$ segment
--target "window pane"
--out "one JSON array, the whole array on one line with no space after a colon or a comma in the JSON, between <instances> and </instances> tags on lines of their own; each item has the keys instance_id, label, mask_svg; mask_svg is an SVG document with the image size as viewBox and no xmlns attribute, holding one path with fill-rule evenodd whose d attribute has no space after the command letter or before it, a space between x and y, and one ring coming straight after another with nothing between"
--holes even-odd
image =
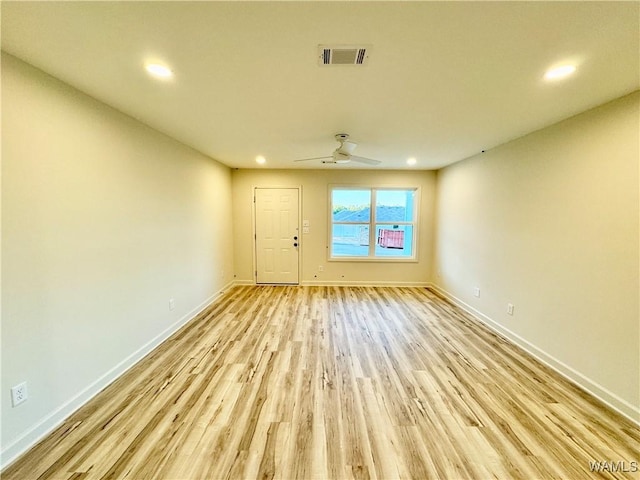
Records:
<instances>
[{"instance_id":1,"label":"window pane","mask_svg":"<svg viewBox=\"0 0 640 480\"><path fill-rule=\"evenodd\" d=\"M409 225L376 225L376 235L375 256L411 257L413 254L413 247L412 243L413 235L413 226Z\"/></svg>"},{"instance_id":2,"label":"window pane","mask_svg":"<svg viewBox=\"0 0 640 480\"><path fill-rule=\"evenodd\" d=\"M369 225L355 225L333 224L332 231L331 252L332 256L348 256L353 257L368 256L369 252Z\"/></svg>"},{"instance_id":3,"label":"window pane","mask_svg":"<svg viewBox=\"0 0 640 480\"><path fill-rule=\"evenodd\" d=\"M357 190L345 189L343 190L332 190L332 220L340 222L370 222L371 190Z\"/></svg>"},{"instance_id":4,"label":"window pane","mask_svg":"<svg viewBox=\"0 0 640 480\"><path fill-rule=\"evenodd\" d=\"M413 213L415 190L378 190L376 193L376 220L382 222L413 222Z\"/></svg>"}]
</instances>

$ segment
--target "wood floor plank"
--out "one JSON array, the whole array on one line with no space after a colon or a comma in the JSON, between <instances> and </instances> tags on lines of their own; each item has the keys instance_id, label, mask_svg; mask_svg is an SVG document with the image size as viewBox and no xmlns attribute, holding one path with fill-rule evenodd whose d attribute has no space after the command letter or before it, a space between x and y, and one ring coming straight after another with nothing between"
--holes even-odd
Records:
<instances>
[{"instance_id":1,"label":"wood floor plank","mask_svg":"<svg viewBox=\"0 0 640 480\"><path fill-rule=\"evenodd\" d=\"M58 479L209 480L228 479L392 479L529 479L640 478L640 429L432 291L424 288L356 287L242 286L232 289L68 419L63 424L2 473L5 480ZM591 472L592 462L608 461L606 471Z\"/></svg>"}]
</instances>

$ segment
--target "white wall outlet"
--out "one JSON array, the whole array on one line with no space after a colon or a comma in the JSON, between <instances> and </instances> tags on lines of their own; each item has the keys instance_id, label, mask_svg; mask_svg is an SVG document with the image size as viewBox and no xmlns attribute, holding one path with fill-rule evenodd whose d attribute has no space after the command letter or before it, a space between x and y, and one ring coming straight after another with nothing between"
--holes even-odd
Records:
<instances>
[{"instance_id":1,"label":"white wall outlet","mask_svg":"<svg viewBox=\"0 0 640 480\"><path fill-rule=\"evenodd\" d=\"M507 312L509 315L513 315L514 313L514 305L510 303L508 303L507 306Z\"/></svg>"},{"instance_id":2,"label":"white wall outlet","mask_svg":"<svg viewBox=\"0 0 640 480\"><path fill-rule=\"evenodd\" d=\"M475 287L474 290L474 296L479 298L480 296L480 289L479 287Z\"/></svg>"},{"instance_id":3,"label":"white wall outlet","mask_svg":"<svg viewBox=\"0 0 640 480\"><path fill-rule=\"evenodd\" d=\"M26 381L19 384L11 388L12 407L15 407L27 400L28 396L27 385Z\"/></svg>"},{"instance_id":4,"label":"white wall outlet","mask_svg":"<svg viewBox=\"0 0 640 480\"><path fill-rule=\"evenodd\" d=\"M175 309L175 300L174 298L170 298L169 301L169 310L172 311Z\"/></svg>"},{"instance_id":5,"label":"white wall outlet","mask_svg":"<svg viewBox=\"0 0 640 480\"><path fill-rule=\"evenodd\" d=\"M307 226L303 226L303 234L309 234L310 232L310 228Z\"/></svg>"}]
</instances>

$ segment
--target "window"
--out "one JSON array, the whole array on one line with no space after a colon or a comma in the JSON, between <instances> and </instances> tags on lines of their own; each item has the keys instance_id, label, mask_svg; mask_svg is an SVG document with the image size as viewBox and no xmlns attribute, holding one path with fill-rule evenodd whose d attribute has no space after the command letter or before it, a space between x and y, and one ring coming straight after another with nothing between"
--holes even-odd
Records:
<instances>
[{"instance_id":1,"label":"window","mask_svg":"<svg viewBox=\"0 0 640 480\"><path fill-rule=\"evenodd\" d=\"M330 192L331 206L330 259L359 259L392 260L415 260L416 256L415 248L417 231L416 220L417 188L373 188L351 187L331 187Z\"/></svg>"}]
</instances>

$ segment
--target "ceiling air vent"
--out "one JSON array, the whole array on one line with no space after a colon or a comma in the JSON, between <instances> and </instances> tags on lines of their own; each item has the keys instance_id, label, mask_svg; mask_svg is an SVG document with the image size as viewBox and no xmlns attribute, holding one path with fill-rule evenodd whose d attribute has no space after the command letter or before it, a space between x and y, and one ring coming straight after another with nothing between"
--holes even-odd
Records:
<instances>
[{"instance_id":1,"label":"ceiling air vent","mask_svg":"<svg viewBox=\"0 0 640 480\"><path fill-rule=\"evenodd\" d=\"M338 46L318 45L319 55L319 61L320 65L364 65L368 58L370 47L366 46L342 45Z\"/></svg>"}]
</instances>

